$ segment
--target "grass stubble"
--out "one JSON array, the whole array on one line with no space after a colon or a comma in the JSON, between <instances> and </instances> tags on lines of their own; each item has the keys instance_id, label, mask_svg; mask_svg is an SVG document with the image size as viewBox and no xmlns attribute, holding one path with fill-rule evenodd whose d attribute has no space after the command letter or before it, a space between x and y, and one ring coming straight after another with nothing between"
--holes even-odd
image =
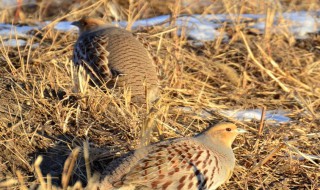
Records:
<instances>
[{"instance_id":1,"label":"grass stubble","mask_svg":"<svg viewBox=\"0 0 320 190\"><path fill-rule=\"evenodd\" d=\"M26 189L30 188L55 189L59 187L65 189L82 189L86 184L88 190L98 180L95 171L101 172L111 160L149 142L153 143L163 139L193 135L201 131L210 124L222 121L231 121L248 130L248 134L238 137L234 144L234 150L237 160L235 171L229 182L219 189L320 189L319 147L320 75L320 38L318 34L313 34L307 39L297 40L285 30L277 34L272 33L272 24L276 13L295 10L317 10L316 1L309 1L308 6L294 1L278 1L274 3L262 3L258 1L252 4L245 1L234 4L223 0L212 4L224 13L263 13L267 14L265 34L256 34L239 19L235 23L223 25L219 30L228 34L229 41L225 42L221 37L197 47L185 35L177 36L174 18L181 14L190 14L195 10L199 13L208 14L213 7L191 7L197 5L182 6L181 1L167 1L161 7L158 1L114 1L107 3L103 1L84 1L67 13L56 16L52 24L41 30L33 31L32 37L27 39L27 45L23 47L1 47L0 72L0 189ZM157 64L163 90L161 99L152 107L143 112L130 104L130 93L126 92L121 96L112 90L105 92L86 84L80 93L73 93L73 71L71 57L76 34L59 32L52 28L56 22L67 19L74 20L85 15L111 17L120 20L128 20L128 30L136 19L170 12L172 16L169 26L160 25L146 28L140 28L134 32L144 34L152 47L151 53L158 57ZM281 124L266 123L264 113L259 121L237 121L217 112L225 109L231 110L242 109L262 109L263 113L269 110L287 110L292 121ZM24 17L26 24L50 17L41 15L48 4L41 3L33 19ZM3 12L1 16L2 22L10 18L9 12ZM210 116L203 118L200 114L204 110L209 110ZM182 107L190 108L189 112L183 111ZM143 134L151 130L147 139Z\"/></svg>"}]
</instances>

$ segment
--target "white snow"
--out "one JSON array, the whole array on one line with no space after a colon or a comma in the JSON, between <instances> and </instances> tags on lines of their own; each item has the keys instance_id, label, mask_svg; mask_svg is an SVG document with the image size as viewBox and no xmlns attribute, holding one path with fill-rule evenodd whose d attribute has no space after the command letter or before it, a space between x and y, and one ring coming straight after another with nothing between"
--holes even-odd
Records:
<instances>
[{"instance_id":1,"label":"white snow","mask_svg":"<svg viewBox=\"0 0 320 190\"><path fill-rule=\"evenodd\" d=\"M73 22L64 21L60 21L62 22L58 22L54 27L54 29L55 29L59 31L64 32L76 31L79 29L75 26L70 24ZM51 23L51 21L46 21L44 26L45 26Z\"/></svg>"},{"instance_id":2,"label":"white snow","mask_svg":"<svg viewBox=\"0 0 320 190\"><path fill-rule=\"evenodd\" d=\"M1 46L10 47L15 47L22 46L31 45L32 49L33 48L39 47L39 44L38 43L32 44L29 43L29 45L26 40L20 39L2 39L2 44L0 41L0 48Z\"/></svg>"},{"instance_id":3,"label":"white snow","mask_svg":"<svg viewBox=\"0 0 320 190\"><path fill-rule=\"evenodd\" d=\"M9 47L25 46L27 43L25 40L19 39L18 40L14 39L7 39L9 40L4 40L2 45L0 42L0 48L1 46L1 45Z\"/></svg>"},{"instance_id":4,"label":"white snow","mask_svg":"<svg viewBox=\"0 0 320 190\"><path fill-rule=\"evenodd\" d=\"M239 121L258 121L261 119L262 111L259 109L238 110L228 110L216 109L198 110L194 110L190 107L180 107L176 109L178 109L186 113L191 113L203 119L210 119L212 115L210 112L216 112L220 114L225 116L230 117ZM264 119L266 123L286 123L291 121L291 119L285 115L289 113L289 111L279 110L267 110Z\"/></svg>"},{"instance_id":5,"label":"white snow","mask_svg":"<svg viewBox=\"0 0 320 190\"><path fill-rule=\"evenodd\" d=\"M208 17L203 17L200 15L194 15L192 16L182 16L176 19L175 24L178 28L177 32L178 32L179 36L182 32L182 30L186 30L186 35L191 38L197 40L207 41L214 40L217 36L222 35L226 37L225 35L220 33L217 29L222 24L213 22L208 18L212 18L213 15L208 15ZM139 20L135 22L132 26L133 30L134 29L145 26L153 26L158 24L165 23L165 26L169 26L170 15L163 15L161 16L151 18ZM118 24L123 27L127 26L127 22L119 22Z\"/></svg>"},{"instance_id":6,"label":"white snow","mask_svg":"<svg viewBox=\"0 0 320 190\"><path fill-rule=\"evenodd\" d=\"M153 18L137 20L137 21L133 23L132 27L134 28L138 28L140 26L152 26L162 23L166 21L169 21L170 17L169 15L160 15L162 16L153 17ZM121 27L125 27L127 24L127 22L126 21L121 21L117 23L113 23L115 24L119 24Z\"/></svg>"},{"instance_id":7,"label":"white snow","mask_svg":"<svg viewBox=\"0 0 320 190\"><path fill-rule=\"evenodd\" d=\"M30 26L16 26L9 24L0 24L0 37L5 38L12 38L16 36L19 37L28 37L27 32L28 32L34 29L38 28L40 27L34 26L36 27Z\"/></svg>"},{"instance_id":8,"label":"white snow","mask_svg":"<svg viewBox=\"0 0 320 190\"><path fill-rule=\"evenodd\" d=\"M29 37L28 32L39 27L25 26L15 26L8 24L0 24L0 37L3 42L4 43L0 43L0 46L16 47L19 46L26 46L27 44L26 40L23 40ZM38 45L34 44L33 43L32 47L36 47Z\"/></svg>"},{"instance_id":9,"label":"white snow","mask_svg":"<svg viewBox=\"0 0 320 190\"><path fill-rule=\"evenodd\" d=\"M226 116L231 117L237 120L244 121L250 121L255 120L259 121L260 120L262 115L262 111L259 109L254 109L252 110L224 110L220 111L221 114ZM290 121L291 120L289 117L285 116L285 114L289 113L281 110L268 110L270 111L266 111L265 117L265 121L268 122L282 123L286 123Z\"/></svg>"},{"instance_id":10,"label":"white snow","mask_svg":"<svg viewBox=\"0 0 320 190\"><path fill-rule=\"evenodd\" d=\"M287 31L294 35L295 38L299 39L308 37L308 33L316 33L320 31L320 18L316 15L320 13L318 12L306 12L303 11L299 12L294 12L279 14L276 16L273 24L271 32L276 33L285 32ZM260 21L260 22L255 23L252 27L258 29L262 33L264 32L265 28L265 22Z\"/></svg>"},{"instance_id":11,"label":"white snow","mask_svg":"<svg viewBox=\"0 0 320 190\"><path fill-rule=\"evenodd\" d=\"M249 21L253 23L250 27L257 29L262 33L265 31L265 15L253 14L234 15L226 14L221 14L213 15L203 15L181 16L176 19L175 26L177 27L177 31L180 36L183 30L189 38L200 41L211 41L215 39L219 36L227 40L226 34L219 32L218 28L222 27L222 23L234 24L239 17L241 21ZM274 20L271 32L276 33L285 32L289 32L297 38L304 38L308 37L308 33L315 33L320 31L320 23L319 12L306 12L302 11L300 12L294 12L277 14ZM39 29L51 23L51 20L43 23L39 23L38 26L13 26L10 24L0 24L0 36L8 38L14 36L28 37L27 32L35 28ZM138 20L132 25L133 30L139 27L151 26L163 23L165 26L169 26L170 15L163 15L151 18ZM71 25L71 22L63 21L55 25L54 29L64 32L72 32L77 30L75 26ZM124 27L128 24L124 20L113 24Z\"/></svg>"},{"instance_id":12,"label":"white snow","mask_svg":"<svg viewBox=\"0 0 320 190\"><path fill-rule=\"evenodd\" d=\"M210 41L215 39L219 36L222 36L223 38L227 38L226 35L218 31L218 27L221 27L221 24L216 23L209 21L211 20L204 19L198 16L194 17L187 16L189 17L182 17L177 19L176 25L179 27L178 34L181 34L181 30L184 29L186 30L186 35L192 39L204 41Z\"/></svg>"},{"instance_id":13,"label":"white snow","mask_svg":"<svg viewBox=\"0 0 320 190\"><path fill-rule=\"evenodd\" d=\"M289 30L298 38L306 38L308 33L312 33L319 32L320 30L320 19L319 17L317 18L316 14L314 14L307 12L296 12L292 13L285 13L282 15L284 19L289 21L291 23L288 23Z\"/></svg>"}]
</instances>

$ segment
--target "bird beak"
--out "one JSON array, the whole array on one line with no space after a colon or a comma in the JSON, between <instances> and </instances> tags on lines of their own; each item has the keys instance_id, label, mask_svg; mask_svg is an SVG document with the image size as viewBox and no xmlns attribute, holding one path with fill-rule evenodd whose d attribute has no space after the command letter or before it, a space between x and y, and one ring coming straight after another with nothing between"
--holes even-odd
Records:
<instances>
[{"instance_id":1,"label":"bird beak","mask_svg":"<svg viewBox=\"0 0 320 190\"><path fill-rule=\"evenodd\" d=\"M79 21L75 21L70 24L78 27L80 26L80 22Z\"/></svg>"},{"instance_id":2,"label":"bird beak","mask_svg":"<svg viewBox=\"0 0 320 190\"><path fill-rule=\"evenodd\" d=\"M249 131L245 131L247 130L241 128L237 128L237 133L245 133Z\"/></svg>"}]
</instances>

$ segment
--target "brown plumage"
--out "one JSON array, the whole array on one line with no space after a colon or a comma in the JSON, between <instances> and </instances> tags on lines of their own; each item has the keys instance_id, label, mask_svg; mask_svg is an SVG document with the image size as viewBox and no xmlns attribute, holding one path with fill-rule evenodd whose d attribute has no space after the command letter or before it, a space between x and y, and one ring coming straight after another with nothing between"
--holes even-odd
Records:
<instances>
[{"instance_id":1,"label":"brown plumage","mask_svg":"<svg viewBox=\"0 0 320 190\"><path fill-rule=\"evenodd\" d=\"M100 190L112 190L121 189L132 190L136 189L143 190L187 190L191 189L204 190L211 190L215 189L225 182L231 177L235 163L235 158L231 146L237 135L245 130L239 129L232 123L220 123L208 129L196 136L192 137L179 138L165 141L139 149L129 154L110 163L109 169L107 169L105 177L100 184Z\"/></svg>"},{"instance_id":2,"label":"brown plumage","mask_svg":"<svg viewBox=\"0 0 320 190\"><path fill-rule=\"evenodd\" d=\"M128 87L131 91L132 101L138 105L142 105L146 103L146 99L148 96L148 101L151 102L155 101L159 95L159 90L157 73L155 65L150 55L143 45L128 31L106 24L101 20L93 18L84 18L72 24L79 27L80 35L75 45L74 52L73 61L76 67L83 67L86 72L94 83L99 86L106 85L106 87L111 88L115 87L119 88Z\"/></svg>"}]
</instances>

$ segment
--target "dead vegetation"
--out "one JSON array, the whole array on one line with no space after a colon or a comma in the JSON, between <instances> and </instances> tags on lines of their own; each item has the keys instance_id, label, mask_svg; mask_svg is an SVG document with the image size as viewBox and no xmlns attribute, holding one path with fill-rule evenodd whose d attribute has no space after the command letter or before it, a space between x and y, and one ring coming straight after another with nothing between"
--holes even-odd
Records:
<instances>
[{"instance_id":1,"label":"dead vegetation","mask_svg":"<svg viewBox=\"0 0 320 190\"><path fill-rule=\"evenodd\" d=\"M0 47L0 189L26 189L41 183L43 188L47 182L56 186L79 185L76 180L86 184L91 173L102 171L111 159L138 147L141 141L145 142L196 134L210 124L222 121L231 121L251 132L239 138L234 143L237 165L230 182L219 189L320 189L320 147L319 118L320 104L320 35L315 34L304 40L297 40L289 35L276 34L252 35L240 23L220 29L227 32L230 38L229 42L224 42L220 39L206 43L200 47L196 47L184 36L177 36L174 29L161 26L142 28L138 32L145 32L153 49L153 53L159 57L158 67L163 89L162 97L156 105L143 114L135 107L131 106L127 97L117 97L112 91L105 93L98 89L89 86L84 93L76 94L72 93L72 67L71 56L74 42L77 36L73 33L63 33L56 31L49 26L40 31L34 31L34 36L28 39L28 44L38 44L37 46L13 47ZM216 1L209 7L193 7L195 4L181 6L180 1L165 1L164 5L158 5L158 1L131 1L115 0L108 3L101 1L74 1L68 10L64 10L58 15L54 15L55 21L66 20L74 20L84 15L99 16L109 20L113 19L128 20L130 25L134 20L169 13L173 15L197 13L212 13L215 7L221 7L221 13L256 13L273 14L277 11L304 10L320 10L315 0L301 5L298 1L282 1L272 4L256 4L252 1L244 1L238 4L232 5L227 1ZM213 111L205 120L198 115L201 110L240 109L264 109L269 110L287 110L292 121L288 123L275 125L261 121L239 122ZM50 19L53 15L46 15L44 9L52 9L49 5L39 1L37 5L38 9L33 14L27 13L21 18L23 22L29 24L36 21ZM68 164L63 172L64 163L74 148L79 159L70 159L68 163L75 164L73 174L68 168ZM142 134L154 125L159 131L151 134L148 140L144 139ZM2 21L8 21L14 17L7 12L2 12ZM43 159L40 166L41 173L34 164L40 154ZM191 113L182 112L178 107L188 107L192 109ZM89 159L84 159L83 150L89 150ZM84 142L88 143L88 149L76 149L84 146ZM266 11L272 8L276 11Z\"/></svg>"}]
</instances>

